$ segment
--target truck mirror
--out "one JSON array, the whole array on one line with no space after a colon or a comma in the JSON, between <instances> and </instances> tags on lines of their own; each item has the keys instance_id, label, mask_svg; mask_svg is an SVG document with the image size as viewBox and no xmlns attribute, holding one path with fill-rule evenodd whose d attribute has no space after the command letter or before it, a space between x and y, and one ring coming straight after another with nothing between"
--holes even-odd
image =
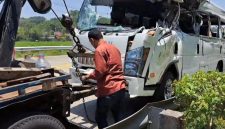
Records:
<instances>
[{"instance_id":1,"label":"truck mirror","mask_svg":"<svg viewBox=\"0 0 225 129\"><path fill-rule=\"evenodd\" d=\"M35 12L43 14L47 13L51 8L51 4L52 6L51 1L52 0L28 0L29 3Z\"/></svg>"}]
</instances>

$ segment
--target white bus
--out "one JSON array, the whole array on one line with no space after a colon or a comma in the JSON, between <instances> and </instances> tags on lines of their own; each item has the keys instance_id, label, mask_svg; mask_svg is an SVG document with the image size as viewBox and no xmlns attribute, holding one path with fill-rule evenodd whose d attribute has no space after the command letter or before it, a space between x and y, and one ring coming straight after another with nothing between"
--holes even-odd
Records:
<instances>
[{"instance_id":1,"label":"white bus","mask_svg":"<svg viewBox=\"0 0 225 129\"><path fill-rule=\"evenodd\" d=\"M85 0L81 8L78 23L77 35L83 45L91 50L90 53L93 53L94 49L89 42L88 37L88 31L93 28L97 28L101 30L104 37L108 42L116 45L120 50L124 64L124 72L129 85L128 90L131 97L146 96L153 96L158 99L167 99L171 98L173 94L172 81L176 79L180 79L185 74L191 74L201 70L207 71L216 70L222 72L224 71L225 37L225 31L224 27L225 23L225 12L221 9L217 7L207 0L184 0L111 0ZM94 66L93 59L90 57L80 57L76 59L79 63L80 70L84 73L88 73ZM96 13L107 12L105 11L110 11L101 16ZM71 70L72 76L75 71L73 67Z\"/></svg>"}]
</instances>

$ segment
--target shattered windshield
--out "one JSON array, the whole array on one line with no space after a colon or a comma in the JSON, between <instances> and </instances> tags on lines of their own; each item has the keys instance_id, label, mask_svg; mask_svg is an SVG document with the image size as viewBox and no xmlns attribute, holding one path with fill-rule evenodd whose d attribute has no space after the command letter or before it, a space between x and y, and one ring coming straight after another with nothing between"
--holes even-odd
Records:
<instances>
[{"instance_id":1,"label":"shattered windshield","mask_svg":"<svg viewBox=\"0 0 225 129\"><path fill-rule=\"evenodd\" d=\"M166 24L165 20L166 22L167 20L167 26L170 26L170 24L175 21L173 20L176 15L178 11L175 7L169 4L165 1L153 2L149 0L84 0L84 1L80 10L80 12L78 20L78 29L83 30L88 30L94 28L107 29L110 31L117 31L135 29L139 28L143 26L146 28L154 28L156 25L156 23L162 23Z\"/></svg>"},{"instance_id":2,"label":"shattered windshield","mask_svg":"<svg viewBox=\"0 0 225 129\"><path fill-rule=\"evenodd\" d=\"M161 18L162 20L162 11L166 11L163 7L163 6L167 5L162 3L164 2L154 2L143 0L138 1L136 0L84 0L84 1L80 10L80 13L78 19L78 29L83 30L88 30L94 28L98 28L111 31L119 31L126 30L135 29L139 28L143 26L146 28L151 28L156 26L156 22Z\"/></svg>"},{"instance_id":3,"label":"shattered windshield","mask_svg":"<svg viewBox=\"0 0 225 129\"><path fill-rule=\"evenodd\" d=\"M78 21L78 25L77 23L78 29L83 30L87 30L98 27L96 26L98 25L109 25L111 23L110 14L111 10L112 10L110 6L94 5L91 4L95 1L91 0L84 0L84 1L80 10Z\"/></svg>"}]
</instances>

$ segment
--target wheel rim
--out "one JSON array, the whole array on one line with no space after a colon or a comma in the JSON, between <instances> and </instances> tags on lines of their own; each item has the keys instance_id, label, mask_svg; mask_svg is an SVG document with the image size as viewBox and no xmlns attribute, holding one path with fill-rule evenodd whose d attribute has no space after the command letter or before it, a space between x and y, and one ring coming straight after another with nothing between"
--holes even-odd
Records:
<instances>
[{"instance_id":1,"label":"wheel rim","mask_svg":"<svg viewBox=\"0 0 225 129\"><path fill-rule=\"evenodd\" d=\"M172 79L168 79L165 86L164 95L165 100L172 98L173 94L174 96L174 91L172 85L172 81L173 83Z\"/></svg>"}]
</instances>

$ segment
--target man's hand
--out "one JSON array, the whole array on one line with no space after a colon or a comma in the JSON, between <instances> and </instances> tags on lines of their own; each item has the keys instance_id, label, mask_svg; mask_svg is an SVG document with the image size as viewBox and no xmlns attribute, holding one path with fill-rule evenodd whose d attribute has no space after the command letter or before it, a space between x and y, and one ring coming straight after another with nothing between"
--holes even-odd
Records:
<instances>
[{"instance_id":1,"label":"man's hand","mask_svg":"<svg viewBox=\"0 0 225 129\"><path fill-rule=\"evenodd\" d=\"M81 81L86 81L88 79L89 75L85 75L81 76Z\"/></svg>"}]
</instances>

